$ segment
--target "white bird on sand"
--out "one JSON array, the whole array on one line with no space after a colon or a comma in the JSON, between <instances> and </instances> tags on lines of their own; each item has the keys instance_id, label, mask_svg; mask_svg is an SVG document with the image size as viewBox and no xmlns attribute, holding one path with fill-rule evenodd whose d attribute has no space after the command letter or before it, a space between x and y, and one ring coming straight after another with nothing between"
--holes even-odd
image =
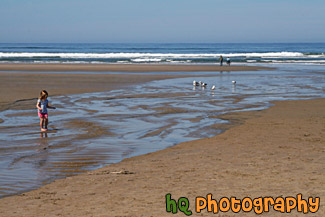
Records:
<instances>
[{"instance_id":1,"label":"white bird on sand","mask_svg":"<svg viewBox=\"0 0 325 217\"><path fill-rule=\"evenodd\" d=\"M235 79L234 81L232 81L233 84L237 84L236 83Z\"/></svg>"},{"instance_id":2,"label":"white bird on sand","mask_svg":"<svg viewBox=\"0 0 325 217\"><path fill-rule=\"evenodd\" d=\"M207 83L202 82L201 85L202 87L206 87L207 85Z\"/></svg>"},{"instance_id":3,"label":"white bird on sand","mask_svg":"<svg viewBox=\"0 0 325 217\"><path fill-rule=\"evenodd\" d=\"M211 90L215 90L216 88L216 86L214 84L211 88Z\"/></svg>"}]
</instances>

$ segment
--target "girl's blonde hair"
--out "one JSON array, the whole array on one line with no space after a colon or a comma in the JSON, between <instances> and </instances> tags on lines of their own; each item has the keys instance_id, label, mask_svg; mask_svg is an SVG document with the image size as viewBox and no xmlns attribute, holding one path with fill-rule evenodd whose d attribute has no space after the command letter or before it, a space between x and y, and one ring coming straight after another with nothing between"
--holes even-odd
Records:
<instances>
[{"instance_id":1,"label":"girl's blonde hair","mask_svg":"<svg viewBox=\"0 0 325 217\"><path fill-rule=\"evenodd\" d=\"M42 100L47 98L48 96L48 92L46 90L42 90L40 93L39 99L41 99Z\"/></svg>"}]
</instances>

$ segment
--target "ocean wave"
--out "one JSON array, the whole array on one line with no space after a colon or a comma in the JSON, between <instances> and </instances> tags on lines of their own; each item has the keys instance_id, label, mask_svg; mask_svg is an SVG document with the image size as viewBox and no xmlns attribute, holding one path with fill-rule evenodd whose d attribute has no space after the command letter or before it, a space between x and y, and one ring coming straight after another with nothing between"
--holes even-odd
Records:
<instances>
[{"instance_id":1,"label":"ocean wave","mask_svg":"<svg viewBox=\"0 0 325 217\"><path fill-rule=\"evenodd\" d=\"M25 63L46 64L133 64L139 63L148 64L152 63L167 64L207 64L206 62L194 61L189 60L183 61L178 61L174 60L168 61L140 61L142 60L136 61L127 60L125 61L114 61L110 62L100 61L80 61L74 60L70 61L64 60L59 61L49 60L43 60L23 61L19 61L15 60L11 61L4 61L0 60L0 64L3 63L16 64ZM253 64L289 64L310 65L325 65L325 60L305 61L283 60L284 61L278 60L280 61L274 60L263 60L259 61L251 60L246 60L248 61L232 62L232 65ZM209 63L210 64L215 64L219 65L219 63L217 62Z\"/></svg>"},{"instance_id":2,"label":"ocean wave","mask_svg":"<svg viewBox=\"0 0 325 217\"><path fill-rule=\"evenodd\" d=\"M182 58L187 58L191 59L196 58L219 58L220 55L227 57L243 57L250 58L254 57L259 58L325 58L324 53L316 55L315 54L307 55L303 53L297 52L277 52L255 53L194 53L147 53L47 53L17 52L0 52L0 58L31 58L40 57L47 58L45 57L58 58L76 58L80 59L87 58L121 58L138 59L136 58L148 59L175 58L173 59Z\"/></svg>"},{"instance_id":3,"label":"ocean wave","mask_svg":"<svg viewBox=\"0 0 325 217\"><path fill-rule=\"evenodd\" d=\"M314 65L323 65L325 64L325 60L272 60L268 62L274 63L278 63L283 64L283 63L296 64Z\"/></svg>"}]
</instances>

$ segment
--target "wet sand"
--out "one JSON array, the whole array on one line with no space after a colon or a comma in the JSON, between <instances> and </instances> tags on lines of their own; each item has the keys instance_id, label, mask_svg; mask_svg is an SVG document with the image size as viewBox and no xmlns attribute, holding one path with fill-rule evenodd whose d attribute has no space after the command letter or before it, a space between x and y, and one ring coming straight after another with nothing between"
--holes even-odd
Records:
<instances>
[{"instance_id":1,"label":"wet sand","mask_svg":"<svg viewBox=\"0 0 325 217\"><path fill-rule=\"evenodd\" d=\"M276 102L274 106L266 110L246 112L232 113L221 117L236 125L224 133L214 137L182 143L164 150L123 160L122 162L80 175L58 180L37 190L0 200L0 210L1 216L164 216L173 215L165 212L165 195L170 192L173 198L188 197L193 216L210 216L214 214L204 211L200 214L195 213L194 201L197 196L205 197L208 193L212 193L215 199L234 196L241 199L247 196L254 198L262 196L291 196L295 197L298 193L302 193L303 198L314 197L321 197L321 202L325 195L325 163L324 159L325 149L325 99L320 99L309 100ZM223 216L253 216L254 212L235 214L227 211ZM310 216L324 216L325 212L322 202L318 212ZM276 216L285 215L272 210L268 213L264 213L263 216ZM303 214L292 211L289 216L306 216ZM185 216L180 211L177 216Z\"/></svg>"},{"instance_id":2,"label":"wet sand","mask_svg":"<svg viewBox=\"0 0 325 217\"><path fill-rule=\"evenodd\" d=\"M230 66L208 65L191 65L155 64L0 64L0 71L71 71L104 72L173 72L182 71L186 72L207 71L250 71L262 69L270 69L266 67L246 66Z\"/></svg>"},{"instance_id":3,"label":"wet sand","mask_svg":"<svg viewBox=\"0 0 325 217\"><path fill-rule=\"evenodd\" d=\"M38 97L40 90L45 89L48 91L50 97L53 96L75 94L93 92L100 92L120 88L125 88L128 86L150 81L154 80L177 77L178 76L166 75L148 75L144 76L125 74L67 74L61 73L57 74L43 73L11 73L5 72L0 74L0 90L1 94L0 105L0 110L11 109L16 109L31 106L30 101L34 102L37 97Z\"/></svg>"},{"instance_id":4,"label":"wet sand","mask_svg":"<svg viewBox=\"0 0 325 217\"><path fill-rule=\"evenodd\" d=\"M35 106L31 104L38 97L40 90L45 89L49 92L50 96L106 91L119 88L127 88L128 86L146 82L156 80L180 77L186 77L187 75L182 75L152 74L141 75L137 74L104 74L106 73L96 74L95 72L165 72L173 71L171 72L186 71L184 72L199 71L251 71L264 69L266 67L238 66L222 67L214 65L152 65L148 64L144 65L138 64L123 65L113 64L93 64L89 65L77 64L0 64L0 80L0 110L13 109ZM66 73L69 72L81 72L83 71L95 73ZM63 72L61 73L42 73L44 72ZM10 71L27 71L25 72L8 72ZM195 76L192 74L187 76Z\"/></svg>"}]
</instances>

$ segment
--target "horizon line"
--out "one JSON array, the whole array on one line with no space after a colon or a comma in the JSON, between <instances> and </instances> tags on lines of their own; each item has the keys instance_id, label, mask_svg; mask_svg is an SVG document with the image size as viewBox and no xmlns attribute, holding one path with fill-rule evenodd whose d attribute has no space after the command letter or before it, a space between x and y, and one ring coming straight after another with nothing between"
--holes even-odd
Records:
<instances>
[{"instance_id":1,"label":"horizon line","mask_svg":"<svg viewBox=\"0 0 325 217\"><path fill-rule=\"evenodd\" d=\"M325 43L325 42L0 42L0 44L314 44Z\"/></svg>"}]
</instances>

